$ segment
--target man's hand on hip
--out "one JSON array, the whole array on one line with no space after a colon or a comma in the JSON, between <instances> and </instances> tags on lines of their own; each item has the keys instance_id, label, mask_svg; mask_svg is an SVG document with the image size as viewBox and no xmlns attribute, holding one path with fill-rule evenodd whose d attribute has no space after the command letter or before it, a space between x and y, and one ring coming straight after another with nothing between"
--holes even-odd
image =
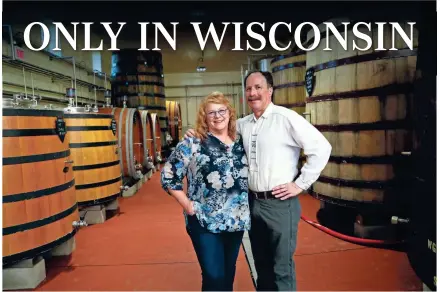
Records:
<instances>
[{"instance_id":1,"label":"man's hand on hip","mask_svg":"<svg viewBox=\"0 0 440 292\"><path fill-rule=\"evenodd\" d=\"M189 129L185 132L184 137L184 139L194 137L195 135L195 130L193 129Z\"/></svg>"},{"instance_id":2,"label":"man's hand on hip","mask_svg":"<svg viewBox=\"0 0 440 292\"><path fill-rule=\"evenodd\" d=\"M304 189L299 188L294 182L290 182L285 184L279 185L277 186L272 189L272 194L277 198L283 200L285 200L289 198L294 197L300 194L303 190Z\"/></svg>"}]
</instances>

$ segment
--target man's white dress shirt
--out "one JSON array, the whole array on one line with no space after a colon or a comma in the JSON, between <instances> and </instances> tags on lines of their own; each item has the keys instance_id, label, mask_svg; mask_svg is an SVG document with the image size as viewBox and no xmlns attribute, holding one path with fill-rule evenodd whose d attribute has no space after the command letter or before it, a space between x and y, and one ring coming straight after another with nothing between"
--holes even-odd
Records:
<instances>
[{"instance_id":1,"label":"man's white dress shirt","mask_svg":"<svg viewBox=\"0 0 440 292\"><path fill-rule=\"evenodd\" d=\"M252 114L237 120L237 130L243 137L243 141L249 164L249 189L259 192L272 190L275 186L293 181L298 173L298 162L301 149L304 149L304 153L307 157L307 161L301 169L301 175L294 181L301 189L306 190L315 182L326 165L330 156L332 147L325 137L312 125L295 111L270 103L262 116L258 119Z\"/></svg>"}]
</instances>

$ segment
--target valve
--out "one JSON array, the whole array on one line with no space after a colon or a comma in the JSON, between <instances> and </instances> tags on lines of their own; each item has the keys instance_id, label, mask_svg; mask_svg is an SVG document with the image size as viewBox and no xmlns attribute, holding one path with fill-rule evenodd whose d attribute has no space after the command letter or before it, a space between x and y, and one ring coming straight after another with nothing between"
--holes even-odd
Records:
<instances>
[{"instance_id":1,"label":"valve","mask_svg":"<svg viewBox=\"0 0 440 292\"><path fill-rule=\"evenodd\" d=\"M76 229L83 227L84 227L88 226L87 222L83 220L78 220L80 221L73 221L72 226Z\"/></svg>"},{"instance_id":2,"label":"valve","mask_svg":"<svg viewBox=\"0 0 440 292\"><path fill-rule=\"evenodd\" d=\"M396 224L402 223L406 223L406 224L410 222L410 220L408 219L399 218L398 216L392 216L391 219L391 223L395 225Z\"/></svg>"}]
</instances>

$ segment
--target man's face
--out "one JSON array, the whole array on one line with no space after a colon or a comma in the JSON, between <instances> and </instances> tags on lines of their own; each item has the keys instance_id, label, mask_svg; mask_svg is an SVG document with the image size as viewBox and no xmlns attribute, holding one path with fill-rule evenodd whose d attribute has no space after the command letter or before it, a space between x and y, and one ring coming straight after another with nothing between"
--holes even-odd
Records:
<instances>
[{"instance_id":1,"label":"man's face","mask_svg":"<svg viewBox=\"0 0 440 292\"><path fill-rule=\"evenodd\" d=\"M258 73L253 73L247 78L246 83L246 96L248 104L253 111L254 112L260 112L265 110L270 103L273 90L272 88L268 88L267 82L265 78L261 73L257 72Z\"/></svg>"}]
</instances>

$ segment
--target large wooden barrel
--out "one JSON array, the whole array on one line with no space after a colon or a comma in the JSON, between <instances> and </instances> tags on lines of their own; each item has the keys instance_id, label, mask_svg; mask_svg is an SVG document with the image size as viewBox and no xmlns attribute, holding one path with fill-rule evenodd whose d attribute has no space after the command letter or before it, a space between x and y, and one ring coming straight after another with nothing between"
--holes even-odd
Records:
<instances>
[{"instance_id":1,"label":"large wooden barrel","mask_svg":"<svg viewBox=\"0 0 440 292\"><path fill-rule=\"evenodd\" d=\"M366 42L356 39L350 26L347 30L348 40L348 50L344 50L332 34L329 41L332 51L324 51L327 42L324 31L321 35L321 41L317 48L307 53L306 91L308 95L306 109L311 123L317 127L329 141L333 147L330 160L318 180L314 185L312 195L327 202L346 206L391 211L394 208L386 203L399 201L399 194L394 191L399 178L396 174L401 166L395 167L401 159L401 152L411 151L411 141L408 109L411 103L412 90L417 54L417 32L414 27L414 50L410 50L396 32L396 46L399 50L391 51L373 51L377 46L377 29L372 24L373 32L362 31L372 37L374 43L369 51L352 50L352 43L355 38L359 47L365 47ZM385 25L384 36L384 48L391 49L391 25ZM407 34L410 30L408 24L401 24ZM313 33L308 33L308 38L311 45Z\"/></svg>"},{"instance_id":2,"label":"large wooden barrel","mask_svg":"<svg viewBox=\"0 0 440 292\"><path fill-rule=\"evenodd\" d=\"M286 107L291 109L302 115L305 111L305 99L306 97L304 75L305 77L306 57L306 52L300 51L298 52L294 52L284 55L278 56L271 61L271 70L273 75L274 87L274 93L273 102L278 105Z\"/></svg>"},{"instance_id":3,"label":"large wooden barrel","mask_svg":"<svg viewBox=\"0 0 440 292\"><path fill-rule=\"evenodd\" d=\"M140 110L139 112L141 116L142 135L143 149L144 152L142 164L144 169L144 171L148 171L155 168L154 167L153 159L154 155L154 141L153 136L152 121L151 114L146 110Z\"/></svg>"},{"instance_id":4,"label":"large wooden barrel","mask_svg":"<svg viewBox=\"0 0 440 292\"><path fill-rule=\"evenodd\" d=\"M166 101L166 106L168 115L169 127L169 131L171 136L173 140L170 146L176 146L179 142L182 137L182 127L181 112L181 108L179 103L175 101Z\"/></svg>"},{"instance_id":5,"label":"large wooden barrel","mask_svg":"<svg viewBox=\"0 0 440 292\"><path fill-rule=\"evenodd\" d=\"M139 51L136 49L123 49L112 53L112 104L118 107L124 107L124 96L126 99L126 106L134 108L141 107L148 110L158 110L166 112L165 101L163 72L162 55L160 52L148 51Z\"/></svg>"},{"instance_id":6,"label":"large wooden barrel","mask_svg":"<svg viewBox=\"0 0 440 292\"><path fill-rule=\"evenodd\" d=\"M271 65L270 65L273 77L274 85L273 103L277 105L285 107L295 111L302 116L305 112L306 100L305 81L304 81L306 62L306 53L302 51L294 51L294 52L284 55L277 56L271 60ZM298 169L301 169L305 162L306 158L302 149L298 165Z\"/></svg>"},{"instance_id":7,"label":"large wooden barrel","mask_svg":"<svg viewBox=\"0 0 440 292\"><path fill-rule=\"evenodd\" d=\"M155 113L151 113L151 125L152 133L154 144L154 155L153 159L155 165L161 164L163 160L162 153L162 140L160 134L160 125L158 115Z\"/></svg>"},{"instance_id":8,"label":"large wooden barrel","mask_svg":"<svg viewBox=\"0 0 440 292\"><path fill-rule=\"evenodd\" d=\"M34 257L39 254L49 250L71 238L75 233L73 222L79 220L78 208L74 188L75 182L73 174L69 144L69 140L67 136L62 111L33 109L11 109L4 108L2 120L3 126L2 137L3 143L3 200L2 204L3 216L3 265Z\"/></svg>"},{"instance_id":9,"label":"large wooden barrel","mask_svg":"<svg viewBox=\"0 0 440 292\"><path fill-rule=\"evenodd\" d=\"M76 195L79 206L86 206L97 205L117 199L121 192L121 170L119 165L118 148L116 133L115 129L116 125L112 115L88 112L73 112L64 114L67 128L67 134L72 155L74 175L76 182Z\"/></svg>"},{"instance_id":10,"label":"large wooden barrel","mask_svg":"<svg viewBox=\"0 0 440 292\"><path fill-rule=\"evenodd\" d=\"M116 133L120 151L119 153L120 165L123 177L137 179L141 179L141 174L137 172L142 169L142 163L144 155L142 136L143 136L142 131L141 118L139 112L133 108L104 108L99 110L110 114L115 118L117 126Z\"/></svg>"},{"instance_id":11,"label":"large wooden barrel","mask_svg":"<svg viewBox=\"0 0 440 292\"><path fill-rule=\"evenodd\" d=\"M403 218L409 218L409 230L405 248L409 262L417 277L430 289L422 289L426 291L434 291L438 290L437 281L438 274L436 246L438 233L437 229L438 199L438 193L437 189L438 183L437 174L438 176L437 157L438 137L436 124L438 119L437 104L437 78L438 73L436 60L438 54L437 39L432 37L432 25L437 17L436 8L423 11L423 19L418 23L419 33L419 53L417 61L417 68L414 87L414 100L416 100L412 109L412 123L414 136L413 141L413 149L410 156L412 163L409 169L410 177L403 193L409 198L408 203L410 211L408 216Z\"/></svg>"},{"instance_id":12,"label":"large wooden barrel","mask_svg":"<svg viewBox=\"0 0 440 292\"><path fill-rule=\"evenodd\" d=\"M112 76L114 80L112 83L112 89L113 95L111 103L117 107L124 107L124 98L126 107L142 110L147 110L151 113L157 113L160 123L162 146L164 152L168 144L167 140L168 130L168 119L165 96L162 56L161 52L149 51L139 51L136 49L123 49L112 53Z\"/></svg>"}]
</instances>

